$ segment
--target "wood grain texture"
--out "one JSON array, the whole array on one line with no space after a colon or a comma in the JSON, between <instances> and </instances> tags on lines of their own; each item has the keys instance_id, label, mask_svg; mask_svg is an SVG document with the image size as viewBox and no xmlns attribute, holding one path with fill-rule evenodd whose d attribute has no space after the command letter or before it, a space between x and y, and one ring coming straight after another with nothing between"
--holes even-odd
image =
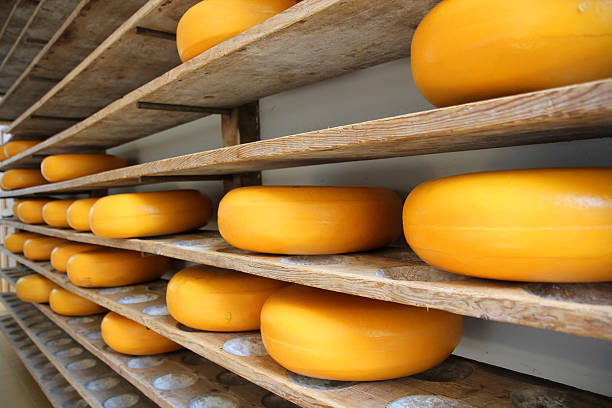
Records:
<instances>
[{"instance_id":1,"label":"wood grain texture","mask_svg":"<svg viewBox=\"0 0 612 408\"><path fill-rule=\"evenodd\" d=\"M15 42L18 38L22 30L34 12L38 4L38 2L34 0L17 0L13 5L0 31L0 61L4 59ZM2 76L1 71L0 73L0 79Z\"/></svg>"},{"instance_id":2,"label":"wood grain texture","mask_svg":"<svg viewBox=\"0 0 612 408\"><path fill-rule=\"evenodd\" d=\"M90 406L79 395L76 391L53 366L34 344L11 316L7 314L0 315L0 329L11 344L15 350L15 354L19 357L25 367L39 386L51 404L55 408L63 408L72 406L86 408Z\"/></svg>"},{"instance_id":3,"label":"wood grain texture","mask_svg":"<svg viewBox=\"0 0 612 408\"><path fill-rule=\"evenodd\" d=\"M317 164L437 153L602 137L609 137L612 130L612 79L599 81L456 106L409 114L239 145L151 162L62 182L0 193L0 197L5 197L123 185L144 176L173 175L204 175L233 174ZM2 169L14 166L33 152L42 153L55 145L49 140L21 154L22 159L9 159L2 164Z\"/></svg>"},{"instance_id":4,"label":"wood grain texture","mask_svg":"<svg viewBox=\"0 0 612 408\"><path fill-rule=\"evenodd\" d=\"M158 238L136 239L105 239L92 234L25 224L4 219L0 223L20 229L76 241L163 255L178 259L225 268L339 292L422 307L428 307L473 317L540 328L591 337L612 340L612 303L601 304L585 299L590 290L588 285L575 285L574 295L561 299L539 295L529 288L528 284L472 278L441 271L422 262L407 248L386 248L381 250L354 254L327 256L290 256L255 254L231 247L215 232L209 231ZM17 255L8 253L2 246L1 250L20 263L40 272L37 265ZM602 284L604 289L599 298L612 300L612 284ZM556 284L544 284L544 288L551 288Z\"/></svg>"},{"instance_id":5,"label":"wood grain texture","mask_svg":"<svg viewBox=\"0 0 612 408\"><path fill-rule=\"evenodd\" d=\"M33 343L59 372L91 407L108 408L110 399L128 395L137 402L130 406L136 408L154 407L157 406L129 383L118 376L94 355L83 349L62 330L42 314L32 305L21 301L12 293L1 293L0 299L22 329ZM112 388L95 387L96 381L110 381L116 384Z\"/></svg>"},{"instance_id":6,"label":"wood grain texture","mask_svg":"<svg viewBox=\"0 0 612 408\"><path fill-rule=\"evenodd\" d=\"M23 71L8 90L0 103L0 118L11 120L15 119L53 87L97 47L118 27L143 5L147 0L80 0L71 13L46 44ZM38 80L46 77L47 81ZM16 134L13 139L20 139ZM33 135L25 135L26 138ZM71 126L73 122L66 125Z\"/></svg>"},{"instance_id":7,"label":"wood grain texture","mask_svg":"<svg viewBox=\"0 0 612 408\"><path fill-rule=\"evenodd\" d=\"M170 112L160 116L158 112L138 110L137 102L232 108L254 101L262 97L392 60L408 56L412 34L418 22L436 4L438 0L304 0L295 6L226 41L168 72L102 109L84 121L53 136L45 147L62 142L61 146L90 145L115 146L205 116L200 113ZM36 111L52 116L61 112L44 108L42 99L12 125L11 133L18 134L28 116ZM61 109L69 108L70 114L81 115L88 102L76 106L67 95ZM79 88L78 92L89 96L89 88ZM165 39L157 39L165 43L170 42ZM70 81L70 75L63 82ZM58 129L45 128L50 131Z\"/></svg>"},{"instance_id":8,"label":"wood grain texture","mask_svg":"<svg viewBox=\"0 0 612 408\"><path fill-rule=\"evenodd\" d=\"M419 375L381 382L357 382L323 381L296 376L280 366L263 352L242 356L230 353L226 343L245 336L256 346L253 350L261 348L261 338L258 332L230 333L201 332L181 326L169 315L153 316L143 312L149 307L164 307L166 281L159 281L109 290L87 289L76 287L65 279L65 274L54 272L46 265L38 263L37 271L65 288L138 322L175 341L198 354L281 396L307 408L381 408L400 398L423 395L449 399L462 407L515 407L511 401L518 395L528 395L529 402L533 404L549 395L561 395L569 406L584 408L593 406L604 407L612 406L609 399L546 381L457 357L452 357L438 367ZM148 301L137 303L124 302L125 297L136 297L147 294ZM316 387L308 386L308 381Z\"/></svg>"}]
</instances>

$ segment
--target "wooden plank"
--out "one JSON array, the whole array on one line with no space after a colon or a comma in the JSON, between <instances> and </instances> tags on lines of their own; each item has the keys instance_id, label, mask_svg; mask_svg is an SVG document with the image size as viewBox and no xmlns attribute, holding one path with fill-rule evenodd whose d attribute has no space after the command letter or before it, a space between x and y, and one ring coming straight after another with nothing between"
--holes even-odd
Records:
<instances>
[{"instance_id":1,"label":"wooden plank","mask_svg":"<svg viewBox=\"0 0 612 408\"><path fill-rule=\"evenodd\" d=\"M162 38L140 35L134 30L139 26L173 33L179 18L196 0L153 0L147 2L54 87L15 120L9 131L16 138L28 136L46 137L75 124L59 121L50 121L43 123L30 120L30 116L61 117L87 117L113 101L176 66L180 63L175 42ZM113 139L112 133L107 133L106 137Z\"/></svg>"},{"instance_id":2,"label":"wooden plank","mask_svg":"<svg viewBox=\"0 0 612 408\"><path fill-rule=\"evenodd\" d=\"M266 354L258 332L240 333L221 333L196 331L180 325L170 315L152 315L145 312L151 308L163 309L165 302L165 280L119 288L101 289L87 289L76 287L66 280L65 275L47 269L37 271L65 288L138 322L163 335L170 338L196 353L281 396L307 408L379 408L406 397L419 400L417 396L444 398L442 402L455 403L457 407L515 407L511 401L519 396L528 395L532 404L551 395L562 395L569 406L584 407L596 406L607 407L612 406L612 400L550 382L457 357L452 357L438 367L423 374L394 380L379 382L355 382L325 381L298 376L282 368ZM246 348L248 356L233 354L231 345L237 343ZM133 303L141 297L146 300Z\"/></svg>"},{"instance_id":3,"label":"wooden plank","mask_svg":"<svg viewBox=\"0 0 612 408\"><path fill-rule=\"evenodd\" d=\"M123 400L132 400L136 402L130 406L136 408L155 407L155 404L129 383L116 374L94 355L82 348L55 324L43 315L32 305L21 301L12 293L1 293L0 299L22 329L49 361L91 407L106 408L112 405L112 401Z\"/></svg>"},{"instance_id":4,"label":"wooden plank","mask_svg":"<svg viewBox=\"0 0 612 408\"><path fill-rule=\"evenodd\" d=\"M11 316L7 314L0 315L0 329L11 344L24 366L38 384L49 401L54 408L79 407L85 408L89 407L86 401L82 399L76 391L53 366L34 344Z\"/></svg>"},{"instance_id":5,"label":"wooden plank","mask_svg":"<svg viewBox=\"0 0 612 408\"><path fill-rule=\"evenodd\" d=\"M34 12L39 2L35 0L17 0L14 4L7 17L0 31L0 60L4 59L18 37L24 27Z\"/></svg>"},{"instance_id":6,"label":"wooden plank","mask_svg":"<svg viewBox=\"0 0 612 408\"><path fill-rule=\"evenodd\" d=\"M76 190L101 186L123 185L144 176L174 175L204 175L233 174L325 163L395 157L562 141L610 136L612 129L612 78L599 81L439 109L403 115L239 145L151 162L67 181L0 193L0 197L5 197ZM47 141L29 150L41 153L55 145ZM21 162L10 159L3 163L3 168L11 167Z\"/></svg>"},{"instance_id":7,"label":"wooden plank","mask_svg":"<svg viewBox=\"0 0 612 408\"><path fill-rule=\"evenodd\" d=\"M147 0L80 0L73 11L29 65L13 83L4 96L0 104L0 118L7 120L14 120L52 88L110 35L118 27L144 4ZM66 125L72 126L73 122Z\"/></svg>"},{"instance_id":8,"label":"wooden plank","mask_svg":"<svg viewBox=\"0 0 612 408\"><path fill-rule=\"evenodd\" d=\"M354 254L326 256L290 256L255 254L233 248L222 239L217 232L206 231L163 238L129 239L105 239L91 234L40 226L29 225L3 218L0 222L16 228L75 241L163 255L173 258L220 267L339 292L422 307L428 307L473 317L546 329L590 337L612 340L612 283L584 284L534 284L470 278L441 271L424 263L408 248L386 248L381 250ZM47 268L15 254L11 254L2 247L3 251L19 262L41 273Z\"/></svg>"},{"instance_id":9,"label":"wooden plank","mask_svg":"<svg viewBox=\"0 0 612 408\"><path fill-rule=\"evenodd\" d=\"M19 4L22 0L8 0L0 2L0 40L4 36L10 20L17 9Z\"/></svg>"},{"instance_id":10,"label":"wooden plank","mask_svg":"<svg viewBox=\"0 0 612 408\"><path fill-rule=\"evenodd\" d=\"M61 142L63 146L94 145L115 146L205 116L197 113L170 112L160 116L158 112L138 110L138 102L184 105L206 107L236 107L269 95L409 55L410 40L415 27L425 14L436 4L437 0L306 0L279 14L166 73L96 113L84 121L54 136L52 143ZM36 111L48 116L58 115L60 111L44 108L38 103L13 123L10 133L19 134L25 119ZM62 105L63 113L68 106L70 114L81 116L86 110L67 101ZM105 81L97 86L107 87Z\"/></svg>"}]
</instances>

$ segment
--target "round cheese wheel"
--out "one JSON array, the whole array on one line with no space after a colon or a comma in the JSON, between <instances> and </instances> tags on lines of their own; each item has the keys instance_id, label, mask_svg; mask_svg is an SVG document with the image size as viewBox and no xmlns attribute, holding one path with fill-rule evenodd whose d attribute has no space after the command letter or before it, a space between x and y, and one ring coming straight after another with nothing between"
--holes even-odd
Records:
<instances>
[{"instance_id":1,"label":"round cheese wheel","mask_svg":"<svg viewBox=\"0 0 612 408\"><path fill-rule=\"evenodd\" d=\"M89 215L91 208L100 198L88 198L86 199L81 199L77 200L68 208L67 213L67 221L70 227L78 231L91 231L89 220Z\"/></svg>"},{"instance_id":2,"label":"round cheese wheel","mask_svg":"<svg viewBox=\"0 0 612 408\"><path fill-rule=\"evenodd\" d=\"M111 170L126 166L127 162L124 158L103 154L60 154L46 157L41 164L41 171L45 179L51 182L57 182Z\"/></svg>"},{"instance_id":3,"label":"round cheese wheel","mask_svg":"<svg viewBox=\"0 0 612 408\"><path fill-rule=\"evenodd\" d=\"M202 265L198 265L181 270L173 276L168 285L166 295L166 302L170 313L176 320L185 325L197 329L211 331L241 331L258 330L260 326L260 312L264 302L276 290L287 285L287 283L231 270L223 269Z\"/></svg>"},{"instance_id":4,"label":"round cheese wheel","mask_svg":"<svg viewBox=\"0 0 612 408\"><path fill-rule=\"evenodd\" d=\"M479 0L443 0L421 22L414 33L411 49L411 63L414 80L421 93L435 106L445 106L612 77L612 2L596 0L540 0L536 2L528 0L501 1Z\"/></svg>"},{"instance_id":5,"label":"round cheese wheel","mask_svg":"<svg viewBox=\"0 0 612 408\"><path fill-rule=\"evenodd\" d=\"M218 213L219 230L224 239L233 246L246 250L267 253L312 255L354 252L368 250L387 245L401 233L401 199L389 189L366 187L299 187L257 186L233 189L220 201Z\"/></svg>"},{"instance_id":6,"label":"round cheese wheel","mask_svg":"<svg viewBox=\"0 0 612 408\"><path fill-rule=\"evenodd\" d=\"M65 273L67 272L67 264L69 259L74 255L78 253L96 250L101 250L104 248L98 245L75 243L67 243L69 244L62 245L55 248L53 250L50 257L51 265L58 271Z\"/></svg>"},{"instance_id":7,"label":"round cheese wheel","mask_svg":"<svg viewBox=\"0 0 612 408\"><path fill-rule=\"evenodd\" d=\"M8 158L16 155L40 143L40 141L28 140L21 140L17 141L12 141L5 144L2 149L5 157Z\"/></svg>"},{"instance_id":8,"label":"round cheese wheel","mask_svg":"<svg viewBox=\"0 0 612 408\"><path fill-rule=\"evenodd\" d=\"M9 251L13 253L22 253L25 242L30 239L43 237L42 235L34 233L26 232L19 232L12 234L7 237L4 242L4 247Z\"/></svg>"},{"instance_id":9,"label":"round cheese wheel","mask_svg":"<svg viewBox=\"0 0 612 408\"><path fill-rule=\"evenodd\" d=\"M107 309L91 301L62 288L56 288L51 290L49 297L49 303L50 307L55 313L68 316L83 316L96 314L106 312Z\"/></svg>"},{"instance_id":10,"label":"round cheese wheel","mask_svg":"<svg viewBox=\"0 0 612 408\"><path fill-rule=\"evenodd\" d=\"M41 237L27 239L23 246L23 253L26 258L37 261L46 261L50 260L51 252L58 246L63 245L70 242L64 239L52 237L43 236Z\"/></svg>"},{"instance_id":11,"label":"round cheese wheel","mask_svg":"<svg viewBox=\"0 0 612 408\"><path fill-rule=\"evenodd\" d=\"M3 161L7 159L8 157L6 154L4 149L4 145L0 147L0 161Z\"/></svg>"},{"instance_id":12,"label":"round cheese wheel","mask_svg":"<svg viewBox=\"0 0 612 408\"><path fill-rule=\"evenodd\" d=\"M36 274L32 274L30 275L24 276L18 279L16 283L16 294L18 298L25 302L42 303L48 303L51 290L52 290L60 287L56 284L43 276Z\"/></svg>"},{"instance_id":13,"label":"round cheese wheel","mask_svg":"<svg viewBox=\"0 0 612 408\"><path fill-rule=\"evenodd\" d=\"M415 374L435 366L445 360L459 343L462 332L462 316L438 310L421 308L359 297L302 286L292 285L271 295L263 306L261 317L261 333L266 349L271 357L284 367L296 373L312 377L334 380L353 381L370 381L391 379Z\"/></svg>"},{"instance_id":14,"label":"round cheese wheel","mask_svg":"<svg viewBox=\"0 0 612 408\"><path fill-rule=\"evenodd\" d=\"M36 186L48 183L43 177L39 169L12 169L4 172L1 181L0 186L4 190L11 190Z\"/></svg>"},{"instance_id":15,"label":"round cheese wheel","mask_svg":"<svg viewBox=\"0 0 612 408\"><path fill-rule=\"evenodd\" d=\"M70 280L73 284L83 287L109 287L129 285L158 279L170 268L170 262L168 258L157 255L143 255L139 252L109 249L75 253L67 262L67 273Z\"/></svg>"},{"instance_id":16,"label":"round cheese wheel","mask_svg":"<svg viewBox=\"0 0 612 408\"><path fill-rule=\"evenodd\" d=\"M17 217L23 222L29 224L40 224L44 223L43 214L43 206L53 200L22 200L17 206Z\"/></svg>"},{"instance_id":17,"label":"round cheese wheel","mask_svg":"<svg viewBox=\"0 0 612 408\"><path fill-rule=\"evenodd\" d=\"M412 191L404 204L404 230L408 243L423 260L441 269L469 276L505 280L551 282L591 282L612 280L612 168L558 168L504 171L470 174L444 178L423 183Z\"/></svg>"},{"instance_id":18,"label":"round cheese wheel","mask_svg":"<svg viewBox=\"0 0 612 408\"><path fill-rule=\"evenodd\" d=\"M18 199L13 199L13 203L12 208L13 216L17 217L17 211L18 205L24 200Z\"/></svg>"},{"instance_id":19,"label":"round cheese wheel","mask_svg":"<svg viewBox=\"0 0 612 408\"><path fill-rule=\"evenodd\" d=\"M43 219L48 225L56 227L65 228L69 227L67 220L67 211L70 206L75 200L55 200L49 202L43 206Z\"/></svg>"},{"instance_id":20,"label":"round cheese wheel","mask_svg":"<svg viewBox=\"0 0 612 408\"><path fill-rule=\"evenodd\" d=\"M183 62L187 61L218 44L256 25L296 4L296 0L206 0L194 5L183 15L178 24L176 37L179 56Z\"/></svg>"},{"instance_id":21,"label":"round cheese wheel","mask_svg":"<svg viewBox=\"0 0 612 408\"><path fill-rule=\"evenodd\" d=\"M92 232L97 235L108 238L129 238L171 234L195 229L205 225L212 215L212 202L197 190L177 190L173 191L120 194L103 197L94 204L90 211L90 224Z\"/></svg>"},{"instance_id":22,"label":"round cheese wheel","mask_svg":"<svg viewBox=\"0 0 612 408\"><path fill-rule=\"evenodd\" d=\"M182 348L179 344L155 332L140 324L113 312L109 312L103 319L101 325L101 332L104 342L112 349L120 353L132 355L147 355L165 353L178 350Z\"/></svg>"}]
</instances>

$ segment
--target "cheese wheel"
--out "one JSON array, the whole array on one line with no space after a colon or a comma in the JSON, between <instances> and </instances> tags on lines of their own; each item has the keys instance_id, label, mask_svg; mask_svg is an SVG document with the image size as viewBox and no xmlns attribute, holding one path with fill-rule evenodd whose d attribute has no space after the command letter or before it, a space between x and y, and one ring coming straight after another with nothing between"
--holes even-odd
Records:
<instances>
[{"instance_id":1,"label":"cheese wheel","mask_svg":"<svg viewBox=\"0 0 612 408\"><path fill-rule=\"evenodd\" d=\"M4 150L4 145L0 147L0 161L3 161L7 159L8 158Z\"/></svg>"},{"instance_id":2,"label":"cheese wheel","mask_svg":"<svg viewBox=\"0 0 612 408\"><path fill-rule=\"evenodd\" d=\"M401 233L401 199L389 189L366 187L297 187L257 186L233 189L220 201L218 213L219 230L224 239L233 246L246 250L267 253L312 255L317 254L330 254L362 251L376 248L389 244Z\"/></svg>"},{"instance_id":3,"label":"cheese wheel","mask_svg":"<svg viewBox=\"0 0 612 408\"><path fill-rule=\"evenodd\" d=\"M55 200L48 203L43 206L43 219L48 225L56 227L65 228L69 227L67 220L67 211L70 206L75 200Z\"/></svg>"},{"instance_id":4,"label":"cheese wheel","mask_svg":"<svg viewBox=\"0 0 612 408\"><path fill-rule=\"evenodd\" d=\"M264 302L273 292L287 285L287 283L230 270L201 265L186 268L175 274L170 281L167 288L166 301L169 312L178 322L193 328L210 331L241 331L258 330L260 326L260 312Z\"/></svg>"},{"instance_id":5,"label":"cheese wheel","mask_svg":"<svg viewBox=\"0 0 612 408\"><path fill-rule=\"evenodd\" d=\"M109 312L103 319L101 325L101 332L104 342L112 349L120 353L132 355L147 355L165 353L178 350L182 348L182 346L136 322L113 312Z\"/></svg>"},{"instance_id":6,"label":"cheese wheel","mask_svg":"<svg viewBox=\"0 0 612 408\"><path fill-rule=\"evenodd\" d=\"M69 259L74 255L78 253L96 250L101 250L104 248L97 245L76 243L67 243L69 244L62 245L55 248L53 250L50 257L51 265L58 271L65 273L67 272L67 264Z\"/></svg>"},{"instance_id":7,"label":"cheese wheel","mask_svg":"<svg viewBox=\"0 0 612 408\"><path fill-rule=\"evenodd\" d=\"M21 140L17 141L12 141L5 144L2 149L5 157L8 158L16 155L40 143L40 141L28 140Z\"/></svg>"},{"instance_id":8,"label":"cheese wheel","mask_svg":"<svg viewBox=\"0 0 612 408\"><path fill-rule=\"evenodd\" d=\"M18 298L25 302L42 303L48 303L51 290L59 288L57 284L42 276L37 274L32 274L20 277L16 283L16 294Z\"/></svg>"},{"instance_id":9,"label":"cheese wheel","mask_svg":"<svg viewBox=\"0 0 612 408\"><path fill-rule=\"evenodd\" d=\"M191 59L212 47L256 25L296 4L296 0L206 0L196 4L187 11L180 20L177 27L177 47L180 57L183 62Z\"/></svg>"},{"instance_id":10,"label":"cheese wheel","mask_svg":"<svg viewBox=\"0 0 612 408\"><path fill-rule=\"evenodd\" d=\"M67 262L67 273L70 280L73 284L83 287L110 287L134 284L154 280L162 276L170 268L170 262L168 258L157 255L149 255L143 256L140 252L111 249L107 250L98 250L76 253Z\"/></svg>"},{"instance_id":11,"label":"cheese wheel","mask_svg":"<svg viewBox=\"0 0 612 408\"><path fill-rule=\"evenodd\" d=\"M45 179L51 182L57 182L102 172L127 166L127 161L123 158L115 156L102 154L60 154L46 157L41 164L41 171Z\"/></svg>"},{"instance_id":12,"label":"cheese wheel","mask_svg":"<svg viewBox=\"0 0 612 408\"><path fill-rule=\"evenodd\" d=\"M446 106L612 77L612 2L596 0L521 0L507 1L475 0L443 0L421 22L414 33L411 49L411 68L416 86L431 103L437 106Z\"/></svg>"},{"instance_id":13,"label":"cheese wheel","mask_svg":"<svg viewBox=\"0 0 612 408\"><path fill-rule=\"evenodd\" d=\"M404 230L408 243L423 260L441 269L470 276L504 280L550 282L591 282L612 280L612 168L555 168L490 172L470 174L444 178L423 183L412 191L404 205Z\"/></svg>"},{"instance_id":14,"label":"cheese wheel","mask_svg":"<svg viewBox=\"0 0 612 408\"><path fill-rule=\"evenodd\" d=\"M50 260L51 253L55 247L68 243L69 241L59 238L43 236L41 237L31 238L26 241L23 246L23 253L26 258L37 261L46 261Z\"/></svg>"},{"instance_id":15,"label":"cheese wheel","mask_svg":"<svg viewBox=\"0 0 612 408\"><path fill-rule=\"evenodd\" d=\"M26 241L32 238L39 238L44 236L39 234L26 232L19 232L12 234L7 237L4 242L4 248L13 253L22 253L24 245Z\"/></svg>"},{"instance_id":16,"label":"cheese wheel","mask_svg":"<svg viewBox=\"0 0 612 408\"><path fill-rule=\"evenodd\" d=\"M50 307L55 313L68 316L86 316L106 312L107 309L91 301L62 288L56 288L51 290L49 297L49 303Z\"/></svg>"},{"instance_id":17,"label":"cheese wheel","mask_svg":"<svg viewBox=\"0 0 612 408\"><path fill-rule=\"evenodd\" d=\"M91 208L100 198L89 198L77 200L68 208L67 213L67 221L70 227L78 231L91 231L89 220L89 215Z\"/></svg>"},{"instance_id":18,"label":"cheese wheel","mask_svg":"<svg viewBox=\"0 0 612 408\"><path fill-rule=\"evenodd\" d=\"M307 376L332 380L355 381L371 381L391 379L415 374L435 366L445 360L459 343L462 332L462 317L448 312L402 305L301 286L292 285L271 295L263 306L261 317L261 333L266 349L271 357L288 370Z\"/></svg>"},{"instance_id":19,"label":"cheese wheel","mask_svg":"<svg viewBox=\"0 0 612 408\"><path fill-rule=\"evenodd\" d=\"M90 211L90 224L92 232L97 235L108 238L129 238L171 234L195 229L205 225L212 215L212 204L208 198L196 190L177 190L173 191L119 194L103 197L94 204Z\"/></svg>"},{"instance_id":20,"label":"cheese wheel","mask_svg":"<svg viewBox=\"0 0 612 408\"><path fill-rule=\"evenodd\" d=\"M18 205L24 200L18 199L13 199L12 211L13 215L13 216L17 217L17 209Z\"/></svg>"},{"instance_id":21,"label":"cheese wheel","mask_svg":"<svg viewBox=\"0 0 612 408\"><path fill-rule=\"evenodd\" d=\"M3 190L11 190L36 186L48 183L43 177L39 169L13 169L5 171L1 180L1 186Z\"/></svg>"},{"instance_id":22,"label":"cheese wheel","mask_svg":"<svg viewBox=\"0 0 612 408\"><path fill-rule=\"evenodd\" d=\"M17 217L23 222L29 224L40 224L44 223L43 214L43 209L44 205L53 200L24 200L19 203L17 207Z\"/></svg>"}]
</instances>

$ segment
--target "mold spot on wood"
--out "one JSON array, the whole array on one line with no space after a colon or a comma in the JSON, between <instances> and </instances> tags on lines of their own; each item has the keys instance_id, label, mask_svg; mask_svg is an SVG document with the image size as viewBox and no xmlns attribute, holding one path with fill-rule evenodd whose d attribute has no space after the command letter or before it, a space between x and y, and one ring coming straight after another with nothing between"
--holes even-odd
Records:
<instances>
[{"instance_id":1,"label":"mold spot on wood","mask_svg":"<svg viewBox=\"0 0 612 408\"><path fill-rule=\"evenodd\" d=\"M164 316L169 315L169 312L166 305L153 305L155 306L150 306L142 310L142 313L153 316Z\"/></svg>"},{"instance_id":2,"label":"mold spot on wood","mask_svg":"<svg viewBox=\"0 0 612 408\"><path fill-rule=\"evenodd\" d=\"M93 323L96 319L88 316L89 317L81 317L71 318L67 320L67 324L73 325Z\"/></svg>"},{"instance_id":3,"label":"mold spot on wood","mask_svg":"<svg viewBox=\"0 0 612 408\"><path fill-rule=\"evenodd\" d=\"M375 276L396 280L433 282L450 281L456 281L470 279L469 277L448 272L429 266L421 265L408 265L404 266L401 266L378 269Z\"/></svg>"},{"instance_id":4,"label":"mold spot on wood","mask_svg":"<svg viewBox=\"0 0 612 408\"><path fill-rule=\"evenodd\" d=\"M61 338L50 340L45 343L46 346L63 346L71 343L72 341L70 338L64 337L62 338Z\"/></svg>"},{"instance_id":5,"label":"mold spot on wood","mask_svg":"<svg viewBox=\"0 0 612 408\"><path fill-rule=\"evenodd\" d=\"M237 398L232 395L220 393L211 393L199 396L193 399L188 403L187 408L239 408L240 404Z\"/></svg>"},{"instance_id":6,"label":"mold spot on wood","mask_svg":"<svg viewBox=\"0 0 612 408\"><path fill-rule=\"evenodd\" d=\"M269 408L299 408L298 405L292 403L292 402L288 401L277 395L272 393L269 393L262 398L261 402L264 407Z\"/></svg>"},{"instance_id":7,"label":"mold spot on wood","mask_svg":"<svg viewBox=\"0 0 612 408\"><path fill-rule=\"evenodd\" d=\"M321 379L305 376L289 371L287 373L289 379L296 384L309 388L324 390L339 389L348 387L357 384L356 382L342 381Z\"/></svg>"},{"instance_id":8,"label":"mold spot on wood","mask_svg":"<svg viewBox=\"0 0 612 408\"><path fill-rule=\"evenodd\" d=\"M150 302L159 298L159 295L154 293L145 293L143 294L139 294L124 296L117 300L118 303L123 304L134 304Z\"/></svg>"},{"instance_id":9,"label":"mold spot on wood","mask_svg":"<svg viewBox=\"0 0 612 408\"><path fill-rule=\"evenodd\" d=\"M164 363L164 359L160 357L154 356L148 356L144 357L138 357L130 359L127 364L129 368L149 368L153 367L158 366Z\"/></svg>"},{"instance_id":10,"label":"mold spot on wood","mask_svg":"<svg viewBox=\"0 0 612 408\"><path fill-rule=\"evenodd\" d=\"M562 391L549 389L542 387L534 387L526 389L512 392L510 398L513 404L517 408L586 408L590 406L590 403L583 403L574 400L566 393Z\"/></svg>"},{"instance_id":11,"label":"mold spot on wood","mask_svg":"<svg viewBox=\"0 0 612 408\"><path fill-rule=\"evenodd\" d=\"M201 330L189 327L180 323L177 323L176 327L180 330L182 331L189 332L195 332L193 333L202 332L206 332L203 330Z\"/></svg>"},{"instance_id":12,"label":"mold spot on wood","mask_svg":"<svg viewBox=\"0 0 612 408\"><path fill-rule=\"evenodd\" d=\"M267 352L265 348L260 334L254 334L250 335L247 335L234 338L227 341L223 344L223 350L231 354L239 356L266 356Z\"/></svg>"},{"instance_id":13,"label":"mold spot on wood","mask_svg":"<svg viewBox=\"0 0 612 408\"><path fill-rule=\"evenodd\" d=\"M534 295L545 298L554 300L577 303L608 306L612 305L612 283L532 283L524 286L524 290Z\"/></svg>"},{"instance_id":14,"label":"mold spot on wood","mask_svg":"<svg viewBox=\"0 0 612 408\"><path fill-rule=\"evenodd\" d=\"M468 362L463 360L451 357L440 364L428 370L412 376L414 378L421 380L435 382L447 382L463 380L473 374L474 370L474 366Z\"/></svg>"},{"instance_id":15,"label":"mold spot on wood","mask_svg":"<svg viewBox=\"0 0 612 408\"><path fill-rule=\"evenodd\" d=\"M99 391L108 390L117 386L120 382L119 378L113 377L106 377L100 379L92 380L86 384L86 389L93 391Z\"/></svg>"},{"instance_id":16,"label":"mold spot on wood","mask_svg":"<svg viewBox=\"0 0 612 408\"><path fill-rule=\"evenodd\" d=\"M133 406L137 404L139 400L139 396L135 394L131 393L123 394L111 397L104 401L103 406L105 408L128 408Z\"/></svg>"},{"instance_id":17,"label":"mold spot on wood","mask_svg":"<svg viewBox=\"0 0 612 408\"><path fill-rule=\"evenodd\" d=\"M75 347L64 350L61 350L53 354L59 358L74 357L79 355L83 353L83 349L79 347Z\"/></svg>"},{"instance_id":18,"label":"mold spot on wood","mask_svg":"<svg viewBox=\"0 0 612 408\"><path fill-rule=\"evenodd\" d=\"M67 369L72 371L88 369L93 367L96 365L96 361L92 359L88 358L69 363L66 367Z\"/></svg>"},{"instance_id":19,"label":"mold spot on wood","mask_svg":"<svg viewBox=\"0 0 612 408\"><path fill-rule=\"evenodd\" d=\"M282 258L279 261L282 263L294 265L333 265L346 263L348 259L344 257L340 256L328 255L302 255L298 256L293 256Z\"/></svg>"},{"instance_id":20,"label":"mold spot on wood","mask_svg":"<svg viewBox=\"0 0 612 408\"><path fill-rule=\"evenodd\" d=\"M386 408L471 408L463 403L454 399L429 395L413 395L400 398L391 402Z\"/></svg>"},{"instance_id":21,"label":"mold spot on wood","mask_svg":"<svg viewBox=\"0 0 612 408\"><path fill-rule=\"evenodd\" d=\"M176 390L186 388L190 386L196 382L198 378L195 374L191 373L184 372L182 373L170 373L159 376L153 379L151 383L155 388L162 390Z\"/></svg>"},{"instance_id":22,"label":"mold spot on wood","mask_svg":"<svg viewBox=\"0 0 612 408\"><path fill-rule=\"evenodd\" d=\"M98 289L97 294L104 295L110 295L115 294L126 293L131 291L134 289L131 287L111 287L113 288L108 288L99 290Z\"/></svg>"}]
</instances>

